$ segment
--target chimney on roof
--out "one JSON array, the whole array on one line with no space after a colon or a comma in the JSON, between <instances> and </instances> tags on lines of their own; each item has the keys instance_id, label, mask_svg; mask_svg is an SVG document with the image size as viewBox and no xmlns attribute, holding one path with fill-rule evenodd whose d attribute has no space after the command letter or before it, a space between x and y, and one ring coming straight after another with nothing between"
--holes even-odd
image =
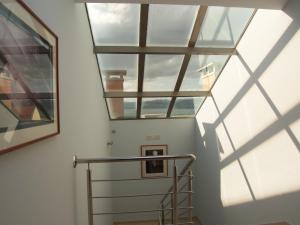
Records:
<instances>
[{"instance_id":1,"label":"chimney on roof","mask_svg":"<svg viewBox=\"0 0 300 225\"><path fill-rule=\"evenodd\" d=\"M106 89L107 92L123 92L124 90L124 76L126 76L127 72L126 70L106 70L102 72L105 77ZM112 117L121 118L124 116L124 102L123 98L112 98L110 101L110 106L111 112L114 116Z\"/></svg>"}]
</instances>

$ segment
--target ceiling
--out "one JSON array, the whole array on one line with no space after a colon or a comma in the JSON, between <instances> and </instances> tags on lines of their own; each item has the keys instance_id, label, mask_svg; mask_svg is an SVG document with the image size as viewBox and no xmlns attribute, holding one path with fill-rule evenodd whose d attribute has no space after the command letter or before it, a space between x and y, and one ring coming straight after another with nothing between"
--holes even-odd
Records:
<instances>
[{"instance_id":1,"label":"ceiling","mask_svg":"<svg viewBox=\"0 0 300 225\"><path fill-rule=\"evenodd\" d=\"M205 100L214 84L231 56L236 54L236 47L256 11L251 8L241 8L191 5L131 4L109 3L87 3L87 8L94 45L94 51L97 57L104 95L111 120L170 118L181 118L194 117Z\"/></svg>"}]
</instances>

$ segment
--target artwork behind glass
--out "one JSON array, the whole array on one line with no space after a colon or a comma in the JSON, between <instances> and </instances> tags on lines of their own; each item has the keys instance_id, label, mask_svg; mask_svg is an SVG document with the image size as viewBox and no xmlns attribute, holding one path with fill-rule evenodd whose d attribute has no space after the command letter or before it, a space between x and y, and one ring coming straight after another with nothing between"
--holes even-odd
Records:
<instances>
[{"instance_id":1,"label":"artwork behind glass","mask_svg":"<svg viewBox=\"0 0 300 225\"><path fill-rule=\"evenodd\" d=\"M141 165L142 167L141 169L142 177L150 178L155 177L159 177L168 176L168 167L167 160L146 160L148 161L143 161ZM160 156L167 155L167 145L142 145L141 148L141 155L144 156Z\"/></svg>"},{"instance_id":2,"label":"artwork behind glass","mask_svg":"<svg viewBox=\"0 0 300 225\"><path fill-rule=\"evenodd\" d=\"M58 96L58 84L57 57L58 41L56 35L21 1L12 1L4 3L0 3L0 153L4 153L33 142L59 133Z\"/></svg>"}]
</instances>

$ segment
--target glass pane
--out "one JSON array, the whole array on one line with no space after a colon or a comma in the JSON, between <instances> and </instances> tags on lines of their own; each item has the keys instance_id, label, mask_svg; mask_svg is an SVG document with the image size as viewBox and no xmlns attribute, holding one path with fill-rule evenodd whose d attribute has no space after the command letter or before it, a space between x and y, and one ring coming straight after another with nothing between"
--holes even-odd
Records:
<instances>
[{"instance_id":1,"label":"glass pane","mask_svg":"<svg viewBox=\"0 0 300 225\"><path fill-rule=\"evenodd\" d=\"M176 100L174 107L171 114L172 117L189 116L194 116L199 108L204 99L204 97L178 97Z\"/></svg>"},{"instance_id":2,"label":"glass pane","mask_svg":"<svg viewBox=\"0 0 300 225\"><path fill-rule=\"evenodd\" d=\"M196 46L199 47L234 47L237 41L241 35L254 10L255 9L241 8L219 7L209 7L200 33L198 39Z\"/></svg>"},{"instance_id":3,"label":"glass pane","mask_svg":"<svg viewBox=\"0 0 300 225\"><path fill-rule=\"evenodd\" d=\"M182 55L147 55L145 63L145 69L143 89L145 91L173 91L177 80L184 56Z\"/></svg>"},{"instance_id":4,"label":"glass pane","mask_svg":"<svg viewBox=\"0 0 300 225\"><path fill-rule=\"evenodd\" d=\"M47 114L52 121L54 118L54 113L55 101L57 100L53 99L39 99L37 100L40 105Z\"/></svg>"},{"instance_id":5,"label":"glass pane","mask_svg":"<svg viewBox=\"0 0 300 225\"><path fill-rule=\"evenodd\" d=\"M150 5L149 14L147 45L151 45L166 46L166 45L173 46L187 46L191 33L194 23L197 11L199 7L198 6L180 5L158 5Z\"/></svg>"},{"instance_id":6,"label":"glass pane","mask_svg":"<svg viewBox=\"0 0 300 225\"><path fill-rule=\"evenodd\" d=\"M138 56L133 54L128 54L130 55L124 54L120 55L114 54L104 54L102 55L98 55L98 58L101 71L102 80L105 91L137 91L138 67Z\"/></svg>"},{"instance_id":7,"label":"glass pane","mask_svg":"<svg viewBox=\"0 0 300 225\"><path fill-rule=\"evenodd\" d=\"M32 127L54 122L55 106L54 102L56 98L53 71L54 47L38 32L38 27L32 28L19 18L14 12L17 8L11 11L4 5L0 3L0 83L0 93L2 96L0 103L0 133L9 130L16 130L29 127Z\"/></svg>"},{"instance_id":8,"label":"glass pane","mask_svg":"<svg viewBox=\"0 0 300 225\"><path fill-rule=\"evenodd\" d=\"M95 45L138 45L139 29L140 8L140 4L127 4L105 3L88 3L87 5L92 31L94 37Z\"/></svg>"},{"instance_id":9,"label":"glass pane","mask_svg":"<svg viewBox=\"0 0 300 225\"><path fill-rule=\"evenodd\" d=\"M5 56L8 60L14 67L18 72L18 74L12 75L9 77L14 78L19 75L24 82L25 86L29 88L31 92L40 93L44 92L49 93L53 92L53 68L51 60L47 54L33 54L29 55L13 55ZM18 84L19 87L22 86ZM21 89L19 88L19 92Z\"/></svg>"},{"instance_id":10,"label":"glass pane","mask_svg":"<svg viewBox=\"0 0 300 225\"><path fill-rule=\"evenodd\" d=\"M141 117L144 118L157 118L166 117L167 112L171 99L170 97L164 97L162 98L143 98L142 100L142 104Z\"/></svg>"},{"instance_id":11,"label":"glass pane","mask_svg":"<svg viewBox=\"0 0 300 225\"><path fill-rule=\"evenodd\" d=\"M226 61L229 56L225 55L193 55L191 58L185 75L180 89L182 91L192 91L209 90L218 76Z\"/></svg>"},{"instance_id":12,"label":"glass pane","mask_svg":"<svg viewBox=\"0 0 300 225\"><path fill-rule=\"evenodd\" d=\"M113 119L117 119L132 118L136 118L137 100L136 98L107 98L107 100L109 111L112 120Z\"/></svg>"},{"instance_id":13,"label":"glass pane","mask_svg":"<svg viewBox=\"0 0 300 225\"><path fill-rule=\"evenodd\" d=\"M53 92L53 46L29 26L24 23L20 18L2 4L0 4L0 47L1 51L0 64L0 93L23 93L28 91L37 93L40 92Z\"/></svg>"}]
</instances>

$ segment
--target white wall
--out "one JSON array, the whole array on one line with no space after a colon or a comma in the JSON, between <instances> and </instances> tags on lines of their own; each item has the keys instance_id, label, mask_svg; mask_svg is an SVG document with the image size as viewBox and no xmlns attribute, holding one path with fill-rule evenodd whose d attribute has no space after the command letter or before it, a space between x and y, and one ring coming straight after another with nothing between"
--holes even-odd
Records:
<instances>
[{"instance_id":1,"label":"white wall","mask_svg":"<svg viewBox=\"0 0 300 225\"><path fill-rule=\"evenodd\" d=\"M71 0L25 0L41 18L59 37L60 95L61 131L60 135L37 143L16 151L0 156L0 225L83 225L87 223L85 166L79 165L76 169L72 169L72 157L75 153L80 157L87 157L106 156L111 153L107 150L106 144L110 139L108 116L102 95L102 90L95 58L92 47L92 42L85 10L84 4L76 4ZM106 166L99 169L96 176L110 177L110 168ZM94 224L110 224L110 217L100 219ZM102 192L110 193L110 185L100 187ZM103 202L101 206L109 209L111 202Z\"/></svg>"},{"instance_id":2,"label":"white wall","mask_svg":"<svg viewBox=\"0 0 300 225\"><path fill-rule=\"evenodd\" d=\"M240 56L232 57L217 83L212 91L213 97L208 98L197 116L198 125L196 127L197 151L198 159L197 163L196 212L205 225L249 225L269 223L275 221L287 221L294 225L300 224L300 217L299 213L300 203L300 95L299 87L300 81L300 65L299 61L300 43L300 2L296 0L290 0L284 11L275 11L259 10L238 48Z\"/></svg>"},{"instance_id":3,"label":"white wall","mask_svg":"<svg viewBox=\"0 0 300 225\"><path fill-rule=\"evenodd\" d=\"M168 144L168 154L185 154L194 153L194 119L179 119L177 120L173 120L121 121L111 122L111 127L116 133L112 135L113 144L112 151L112 156L140 156L140 151L141 145L151 145ZM134 181L120 183L118 182L113 183L113 191L115 195L120 194L133 194L138 193L142 194L155 193L165 193L171 185L171 180L164 180L151 179L142 183ZM163 197L159 196L152 199L150 198L145 198L114 200L113 203L114 210L131 210L158 209L160 199ZM140 163L125 163L121 164L112 165L112 173L114 178L141 178L141 172ZM114 217L115 221L120 220L130 221L140 219L145 219L157 218L157 214L141 214L137 215L133 215ZM160 140L148 141L146 136L155 136L160 135ZM172 161L169 164L169 175L172 175ZM182 163L178 162L178 166L180 167Z\"/></svg>"}]
</instances>

